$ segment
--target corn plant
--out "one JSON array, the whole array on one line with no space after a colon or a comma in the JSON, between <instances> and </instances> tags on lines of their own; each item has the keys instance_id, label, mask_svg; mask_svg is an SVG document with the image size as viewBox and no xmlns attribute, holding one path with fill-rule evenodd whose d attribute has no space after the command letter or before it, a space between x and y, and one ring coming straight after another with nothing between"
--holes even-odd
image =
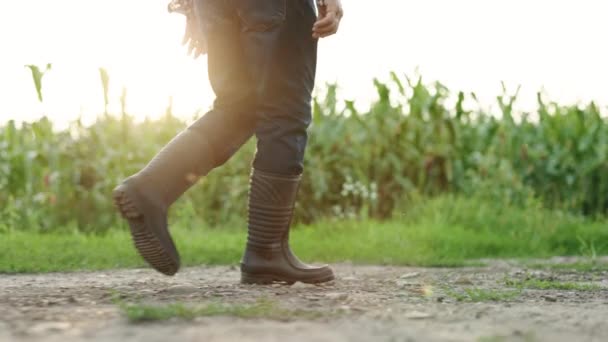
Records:
<instances>
[{"instance_id":1,"label":"corn plant","mask_svg":"<svg viewBox=\"0 0 608 342\"><path fill-rule=\"evenodd\" d=\"M368 110L359 110L356 101L341 101L337 85L330 85L313 101L313 120L305 163L306 168L297 206L297 220L311 222L321 218L367 218L384 219L408 210L420 198L446 193L486 196L488 200L523 206L538 204L588 215L605 215L607 210L608 176L608 126L600 108L595 104L565 106L549 101L539 94L537 110L527 113L517 110L518 89L510 92L506 89L497 96L498 112L490 113L475 104L476 94L452 93L441 83L425 83L421 77L409 78L392 74L388 83L375 81L377 98ZM77 119L67 130L57 130L47 118L20 124L10 121L0 128L0 231L15 229L103 231L120 224L110 202L111 189L120 181L143 167L163 145L186 126L186 122L174 116L171 102L162 118L139 122L127 113L125 89L121 98L121 113L101 115L91 126L85 126ZM251 140L227 164L211 173L175 204L173 219L187 218L191 226L243 221L244 216L250 163L256 148ZM100 69L105 103L109 103L107 88L109 76ZM38 68L38 78L34 78L40 101L42 73Z\"/></svg>"}]
</instances>

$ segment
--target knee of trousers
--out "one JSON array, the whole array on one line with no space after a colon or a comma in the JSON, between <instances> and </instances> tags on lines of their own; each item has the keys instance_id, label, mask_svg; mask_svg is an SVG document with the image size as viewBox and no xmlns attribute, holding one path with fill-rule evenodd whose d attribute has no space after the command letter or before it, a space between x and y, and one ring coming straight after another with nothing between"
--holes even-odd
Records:
<instances>
[{"instance_id":1,"label":"knee of trousers","mask_svg":"<svg viewBox=\"0 0 608 342\"><path fill-rule=\"evenodd\" d=\"M298 175L302 173L306 146L307 144L307 136L306 131L294 131L281 134L279 129L275 134L263 135L258 134L257 149L253 164L255 169L266 172L283 175Z\"/></svg>"},{"instance_id":2,"label":"knee of trousers","mask_svg":"<svg viewBox=\"0 0 608 342\"><path fill-rule=\"evenodd\" d=\"M255 118L251 117L246 110L229 110L227 111L215 108L205 114L191 125L188 129L192 130L207 140L213 151L214 167L219 167L228 161L253 135L255 131Z\"/></svg>"}]
</instances>

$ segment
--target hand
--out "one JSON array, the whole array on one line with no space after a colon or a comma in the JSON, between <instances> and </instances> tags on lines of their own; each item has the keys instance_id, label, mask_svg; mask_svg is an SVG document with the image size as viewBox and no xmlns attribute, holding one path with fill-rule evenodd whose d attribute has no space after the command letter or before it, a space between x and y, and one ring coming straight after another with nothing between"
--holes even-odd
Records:
<instances>
[{"instance_id":1,"label":"hand","mask_svg":"<svg viewBox=\"0 0 608 342\"><path fill-rule=\"evenodd\" d=\"M317 0L318 14L318 18L313 27L313 35L314 39L327 37L337 33L343 14L343 10L341 0Z\"/></svg>"}]
</instances>

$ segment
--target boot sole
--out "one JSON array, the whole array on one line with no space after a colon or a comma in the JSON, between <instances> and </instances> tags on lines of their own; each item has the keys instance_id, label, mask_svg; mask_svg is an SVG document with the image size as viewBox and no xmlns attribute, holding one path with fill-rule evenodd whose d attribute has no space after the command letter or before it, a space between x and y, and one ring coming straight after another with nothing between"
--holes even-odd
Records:
<instances>
[{"instance_id":1,"label":"boot sole","mask_svg":"<svg viewBox=\"0 0 608 342\"><path fill-rule=\"evenodd\" d=\"M148 264L161 273L171 276L175 274L179 269L179 265L170 255L165 249L156 235L145 225L144 216L137 208L129 196L126 186L122 185L113 190L113 198L114 204L124 219L128 221L133 242L135 247L140 255Z\"/></svg>"},{"instance_id":2,"label":"boot sole","mask_svg":"<svg viewBox=\"0 0 608 342\"><path fill-rule=\"evenodd\" d=\"M320 284L335 280L335 276L332 274L328 274L320 276L303 279L286 276L282 276L270 274L254 274L245 272L241 272L241 284L250 284L265 285L277 283L283 283L287 285L292 285L297 281L308 284Z\"/></svg>"}]
</instances>

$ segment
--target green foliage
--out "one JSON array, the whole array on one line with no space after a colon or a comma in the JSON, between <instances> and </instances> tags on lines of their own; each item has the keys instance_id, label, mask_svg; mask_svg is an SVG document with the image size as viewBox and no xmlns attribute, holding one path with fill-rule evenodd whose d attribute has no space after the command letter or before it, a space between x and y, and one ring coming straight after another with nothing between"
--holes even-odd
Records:
<instances>
[{"instance_id":1,"label":"green foliage","mask_svg":"<svg viewBox=\"0 0 608 342\"><path fill-rule=\"evenodd\" d=\"M476 342L505 342L514 340L512 336L491 335L493 336L483 336L478 338ZM516 333L520 337L515 341L530 342L534 342L539 341L535 333L533 332L520 332Z\"/></svg>"},{"instance_id":2,"label":"green foliage","mask_svg":"<svg viewBox=\"0 0 608 342\"><path fill-rule=\"evenodd\" d=\"M600 285L594 284L581 283L571 282L565 282L546 279L529 278L524 280L513 280L509 279L505 282L507 286L509 286L521 289L555 290L574 291L595 291L603 289Z\"/></svg>"},{"instance_id":3,"label":"green foliage","mask_svg":"<svg viewBox=\"0 0 608 342\"><path fill-rule=\"evenodd\" d=\"M521 295L521 290L501 290L493 289L471 288L466 288L460 291L452 290L446 290L447 294L458 301L468 302L507 301L515 299Z\"/></svg>"},{"instance_id":4,"label":"green foliage","mask_svg":"<svg viewBox=\"0 0 608 342\"><path fill-rule=\"evenodd\" d=\"M175 318L191 320L197 317L197 313L195 309L187 307L180 303L175 303L163 306L127 304L120 305L122 310L130 322L134 323L138 323L158 321L169 320L167 319Z\"/></svg>"},{"instance_id":5,"label":"green foliage","mask_svg":"<svg viewBox=\"0 0 608 342\"><path fill-rule=\"evenodd\" d=\"M307 310L290 310L279 307L275 302L262 299L253 304L247 305L234 305L215 303L208 304L200 306L189 306L179 303L173 303L166 305L154 305L130 304L120 303L120 307L131 323L139 323L174 319L191 320L198 317L206 317L225 316L249 319L259 318L276 320L281 321L287 321L295 319L315 319L321 317L323 313Z\"/></svg>"},{"instance_id":6,"label":"green foliage","mask_svg":"<svg viewBox=\"0 0 608 342\"><path fill-rule=\"evenodd\" d=\"M35 65L26 65L25 67L29 69L30 69L32 76L32 80L34 84L37 95L40 102L43 102L42 87L42 80L44 76L47 72L51 70L52 66L53 65L49 63L44 70L41 70L41 68Z\"/></svg>"},{"instance_id":7,"label":"green foliage","mask_svg":"<svg viewBox=\"0 0 608 342\"><path fill-rule=\"evenodd\" d=\"M487 201L482 198L443 195L431 200L426 200L410 212L388 221L362 220L326 220L310 225L297 227L291 234L291 243L296 253L305 260L335 263L348 261L359 264L378 264L424 266L463 266L473 259L496 258L543 258L559 255L581 255L579 236L588 241L608 241L608 233L605 220L591 221L580 216L565 213L561 214L537 207L520 208ZM33 231L13 230L0 234L0 273L42 272L141 267L145 265L132 246L129 234L123 229L111 229L107 232L98 234L83 234L73 225L58 232L40 233ZM192 221L186 214L175 221L172 232L184 266L201 265L236 265L241 259L246 239L245 231L235 227L245 227L244 221L223 225L221 229L212 229ZM608 255L608 244L597 244L597 255ZM597 260L597 267L603 266Z\"/></svg>"},{"instance_id":8,"label":"green foliage","mask_svg":"<svg viewBox=\"0 0 608 342\"><path fill-rule=\"evenodd\" d=\"M594 216L606 215L608 186L608 124L594 103L584 106L561 106L538 97L538 110L530 114L516 111L517 92L510 94L506 89L497 97L499 113L489 113L476 104L475 94L451 94L446 87L438 83L427 85L420 79L401 78L393 74L388 84L375 81L378 98L366 112L359 111L353 101L338 101L337 85L329 85L325 93L315 98L305 172L298 203L296 220L307 223L335 218L384 220L414 210L421 199L447 193L465 195L520 207L537 206L556 210L556 215L571 212ZM186 127L186 122L173 116L171 103L162 119L138 122L125 112L126 90L121 97L123 113L102 115L89 127L76 120L67 130L56 130L48 119L22 124L9 122L0 127L0 217L10 217L10 229L58 230L75 227L80 230L100 232L120 224L110 202L111 189L124 178L138 171L177 133ZM227 226L244 218L249 169L255 146L251 140L230 162L213 172L185 195L174 207L173 221L186 214L191 220L190 225ZM572 241L591 255L604 247L581 236ZM99 69L106 97L109 77L104 70ZM507 216L492 218L479 214L480 219L509 220ZM490 222L477 220L474 224L493 227ZM532 222L536 229L541 229L544 222ZM0 230L9 229L6 223Z\"/></svg>"},{"instance_id":9,"label":"green foliage","mask_svg":"<svg viewBox=\"0 0 608 342\"><path fill-rule=\"evenodd\" d=\"M608 263L595 260L590 260L588 261L583 261L571 263L560 263L556 264L533 262L526 266L537 269L546 269L558 271L573 272L598 273L604 272L608 272Z\"/></svg>"},{"instance_id":10,"label":"green foliage","mask_svg":"<svg viewBox=\"0 0 608 342\"><path fill-rule=\"evenodd\" d=\"M108 113L109 97L109 91L110 77L106 69L102 68L99 68L100 77L102 85L103 92L104 98L104 113L106 114Z\"/></svg>"}]
</instances>

